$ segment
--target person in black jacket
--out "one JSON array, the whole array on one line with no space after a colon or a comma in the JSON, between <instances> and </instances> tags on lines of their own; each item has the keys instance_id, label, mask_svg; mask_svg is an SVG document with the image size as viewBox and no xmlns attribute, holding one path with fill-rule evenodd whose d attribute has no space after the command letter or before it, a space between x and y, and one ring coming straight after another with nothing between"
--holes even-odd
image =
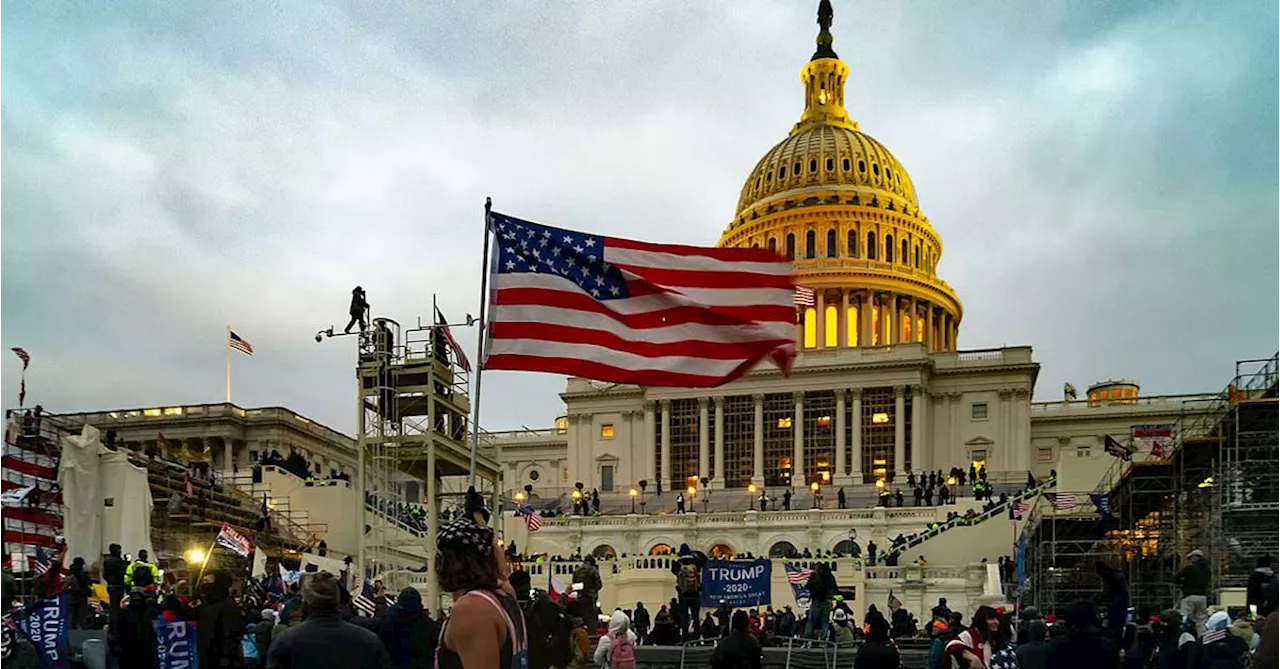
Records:
<instances>
[{"instance_id":1,"label":"person in black jacket","mask_svg":"<svg viewBox=\"0 0 1280 669\"><path fill-rule=\"evenodd\" d=\"M1027 629L1027 641L1017 646L1015 652L1018 659L1019 669L1045 669L1047 665L1047 660L1050 647L1048 643L1048 626L1042 619L1036 619L1029 622Z\"/></svg>"},{"instance_id":2,"label":"person in black jacket","mask_svg":"<svg viewBox=\"0 0 1280 669\"><path fill-rule=\"evenodd\" d=\"M700 637L703 639L718 639L722 637L719 624L713 617L711 613L707 613L700 627Z\"/></svg>"},{"instance_id":3,"label":"person in black jacket","mask_svg":"<svg viewBox=\"0 0 1280 669\"><path fill-rule=\"evenodd\" d=\"M157 648L158 644L153 619L146 598L141 591L135 591L130 594L126 608L118 615L118 629L112 632L112 649L118 662L116 666L141 669L155 669L158 665Z\"/></svg>"},{"instance_id":4,"label":"person in black jacket","mask_svg":"<svg viewBox=\"0 0 1280 669\"><path fill-rule=\"evenodd\" d=\"M571 638L572 630L571 620L564 608L550 598L545 591L532 588L530 575L524 569L511 572L509 581L516 594L516 598L524 617L529 648L529 669L547 669L553 666L565 666L573 659Z\"/></svg>"},{"instance_id":5,"label":"person in black jacket","mask_svg":"<svg viewBox=\"0 0 1280 669\"><path fill-rule=\"evenodd\" d=\"M434 639L438 633L424 616L421 594L414 587L406 587L399 594L395 605L390 606L385 617L381 620L378 635L388 651L394 669L410 669L429 666L434 660ZM531 668L543 669L532 663L532 644L530 650Z\"/></svg>"},{"instance_id":6,"label":"person in black jacket","mask_svg":"<svg viewBox=\"0 0 1280 669\"><path fill-rule=\"evenodd\" d=\"M1111 638L1118 642L1122 635L1127 619L1129 600L1127 580L1120 570L1099 559L1095 564L1095 570L1104 586L1103 599L1106 609L1106 629Z\"/></svg>"},{"instance_id":7,"label":"person in black jacket","mask_svg":"<svg viewBox=\"0 0 1280 669\"><path fill-rule=\"evenodd\" d=\"M716 637L726 636L729 632L733 609L722 598L715 613L718 629Z\"/></svg>"},{"instance_id":8,"label":"person in black jacket","mask_svg":"<svg viewBox=\"0 0 1280 669\"><path fill-rule=\"evenodd\" d=\"M1267 585L1276 580L1276 574L1272 567L1270 556L1263 556L1258 558L1255 568L1249 577L1246 589L1246 602L1253 610L1258 618L1265 618L1276 605L1276 602L1267 602L1264 594Z\"/></svg>"},{"instance_id":9,"label":"person in black jacket","mask_svg":"<svg viewBox=\"0 0 1280 669\"><path fill-rule=\"evenodd\" d=\"M719 642L711 658L710 662L712 669L759 669L762 665L762 650L759 642L748 630L748 613L740 610L734 613L731 620L731 632Z\"/></svg>"},{"instance_id":10,"label":"person in black jacket","mask_svg":"<svg viewBox=\"0 0 1280 669\"><path fill-rule=\"evenodd\" d=\"M651 623L649 611L645 608L642 602L637 602L632 618L632 624L637 635L638 643L642 645L647 642L648 634Z\"/></svg>"},{"instance_id":11,"label":"person in black jacket","mask_svg":"<svg viewBox=\"0 0 1280 669\"><path fill-rule=\"evenodd\" d=\"M91 578L84 568L85 562L82 557L75 557L70 565L63 589L68 593L68 613L70 629L83 629L88 613L88 600L91 589Z\"/></svg>"},{"instance_id":12,"label":"person in black jacket","mask_svg":"<svg viewBox=\"0 0 1280 669\"><path fill-rule=\"evenodd\" d=\"M104 557L102 565L102 578L106 585L109 601L109 628L114 631L121 609L121 604L126 593L125 578L125 572L126 564L122 556L122 546L114 543L109 546L109 553Z\"/></svg>"},{"instance_id":13,"label":"person in black jacket","mask_svg":"<svg viewBox=\"0 0 1280 669\"><path fill-rule=\"evenodd\" d=\"M674 613L684 635L696 634L700 619L701 597L701 573L707 562L707 556L700 551L695 551L686 544L682 544L679 550L679 559L672 563L671 570L676 577L677 602L678 608Z\"/></svg>"},{"instance_id":14,"label":"person in black jacket","mask_svg":"<svg viewBox=\"0 0 1280 669\"><path fill-rule=\"evenodd\" d=\"M1174 580L1180 585L1182 597L1178 609L1184 620L1189 619L1195 622L1197 634L1203 632L1203 626L1208 617L1207 598L1211 577L1209 565L1202 552L1197 549L1189 553L1183 566L1175 575Z\"/></svg>"},{"instance_id":15,"label":"person in black jacket","mask_svg":"<svg viewBox=\"0 0 1280 669\"><path fill-rule=\"evenodd\" d=\"M201 604L197 625L197 645L198 665L205 669L232 669L240 665L242 654L243 621L236 603L230 596L231 576L222 570L204 573L200 587Z\"/></svg>"},{"instance_id":16,"label":"person in black jacket","mask_svg":"<svg viewBox=\"0 0 1280 669\"><path fill-rule=\"evenodd\" d=\"M375 633L344 621L339 611L340 591L336 578L325 570L305 577L302 594L304 621L285 630L271 644L266 669L385 669L390 667L389 653Z\"/></svg>"},{"instance_id":17,"label":"person in black jacket","mask_svg":"<svg viewBox=\"0 0 1280 669\"><path fill-rule=\"evenodd\" d=\"M822 640L826 638L832 602L832 598L837 590L837 585L828 565L820 562L812 571L806 585L811 597L809 613L805 624L804 637Z\"/></svg>"},{"instance_id":18,"label":"person in black jacket","mask_svg":"<svg viewBox=\"0 0 1280 669\"><path fill-rule=\"evenodd\" d=\"M889 628L887 622L882 615L867 615L868 632L866 641L857 649L853 665L854 669L897 669L900 665L900 659L898 650L890 641L888 636Z\"/></svg>"},{"instance_id":19,"label":"person in black jacket","mask_svg":"<svg viewBox=\"0 0 1280 669\"><path fill-rule=\"evenodd\" d=\"M1068 634L1052 642L1045 664L1046 669L1077 669L1083 667L1091 669L1119 669L1119 654L1117 644L1105 636L1096 625L1096 607L1089 601L1077 601L1067 607L1065 619Z\"/></svg>"}]
</instances>

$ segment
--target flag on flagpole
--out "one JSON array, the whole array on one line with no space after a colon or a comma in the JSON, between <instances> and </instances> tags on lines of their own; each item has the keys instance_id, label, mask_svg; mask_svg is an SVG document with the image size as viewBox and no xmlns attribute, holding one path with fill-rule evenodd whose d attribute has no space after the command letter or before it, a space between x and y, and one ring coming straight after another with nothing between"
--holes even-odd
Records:
<instances>
[{"instance_id":1,"label":"flag on flagpole","mask_svg":"<svg viewBox=\"0 0 1280 669\"><path fill-rule=\"evenodd\" d=\"M610 382L673 387L709 387L723 384L746 373L767 356L788 373L796 354L793 266L773 251L757 248L708 248L641 242L555 228L492 212L491 223L497 244L492 267L493 301L483 368L551 372Z\"/></svg>"},{"instance_id":2,"label":"flag on flagpole","mask_svg":"<svg viewBox=\"0 0 1280 669\"><path fill-rule=\"evenodd\" d=\"M447 325L447 320L440 309L436 306L435 313L438 328L442 335L444 341L453 354L458 366L465 371L471 371L471 365L463 349L453 336L450 329Z\"/></svg>"},{"instance_id":3,"label":"flag on flagpole","mask_svg":"<svg viewBox=\"0 0 1280 669\"><path fill-rule=\"evenodd\" d=\"M266 576L267 571L266 568L267 557L264 551L259 547L255 547L251 573L251 577L258 578Z\"/></svg>"},{"instance_id":4,"label":"flag on flagpole","mask_svg":"<svg viewBox=\"0 0 1280 669\"><path fill-rule=\"evenodd\" d=\"M816 293L814 289L797 285L794 292L793 303L798 306L814 306L816 303Z\"/></svg>"},{"instance_id":5,"label":"flag on flagpole","mask_svg":"<svg viewBox=\"0 0 1280 669\"><path fill-rule=\"evenodd\" d=\"M1110 518L1112 512L1110 499L1108 495L1104 494L1091 494L1090 498L1099 513L1104 520Z\"/></svg>"},{"instance_id":6,"label":"flag on flagpole","mask_svg":"<svg viewBox=\"0 0 1280 669\"><path fill-rule=\"evenodd\" d=\"M1131 459L1131 451L1125 446L1109 435L1104 435L1104 449L1108 454L1126 461Z\"/></svg>"},{"instance_id":7,"label":"flag on flagpole","mask_svg":"<svg viewBox=\"0 0 1280 669\"><path fill-rule=\"evenodd\" d=\"M43 547L37 547L35 556L31 558L31 567L34 572L41 576L47 575L53 567L56 560L55 555L47 553Z\"/></svg>"},{"instance_id":8,"label":"flag on flagpole","mask_svg":"<svg viewBox=\"0 0 1280 669\"><path fill-rule=\"evenodd\" d=\"M29 365L30 359L30 355L21 347L13 347L12 350L22 362L22 372L20 382L19 405L21 408L25 401L25 372Z\"/></svg>"},{"instance_id":9,"label":"flag on flagpole","mask_svg":"<svg viewBox=\"0 0 1280 669\"><path fill-rule=\"evenodd\" d=\"M522 505L519 510L526 522L526 527L529 532L536 532L543 526L543 518L529 505Z\"/></svg>"},{"instance_id":10,"label":"flag on flagpole","mask_svg":"<svg viewBox=\"0 0 1280 669\"><path fill-rule=\"evenodd\" d=\"M376 613L377 607L374 599L374 593L372 585L366 580L360 592L353 596L352 601L353 606L361 617L373 617Z\"/></svg>"},{"instance_id":11,"label":"flag on flagpole","mask_svg":"<svg viewBox=\"0 0 1280 669\"><path fill-rule=\"evenodd\" d=\"M249 539L232 528L225 522L215 540L217 545L220 545L231 550L241 557L248 557L250 553L250 543Z\"/></svg>"},{"instance_id":12,"label":"flag on flagpole","mask_svg":"<svg viewBox=\"0 0 1280 669\"><path fill-rule=\"evenodd\" d=\"M888 596L887 603L888 609L892 612L902 608L903 605L900 599L894 595L891 588Z\"/></svg>"},{"instance_id":13,"label":"flag on flagpole","mask_svg":"<svg viewBox=\"0 0 1280 669\"><path fill-rule=\"evenodd\" d=\"M228 345L232 348L251 356L253 355L253 348L248 342L233 331L229 331L229 336Z\"/></svg>"},{"instance_id":14,"label":"flag on flagpole","mask_svg":"<svg viewBox=\"0 0 1280 669\"><path fill-rule=\"evenodd\" d=\"M29 365L30 359L30 355L21 347L13 347L12 350L22 362L23 370L25 371Z\"/></svg>"},{"instance_id":15,"label":"flag on flagpole","mask_svg":"<svg viewBox=\"0 0 1280 669\"><path fill-rule=\"evenodd\" d=\"M1021 519L1025 514L1029 512L1030 508L1029 504L1025 502L1022 502L1017 504L1014 515L1015 519Z\"/></svg>"}]
</instances>

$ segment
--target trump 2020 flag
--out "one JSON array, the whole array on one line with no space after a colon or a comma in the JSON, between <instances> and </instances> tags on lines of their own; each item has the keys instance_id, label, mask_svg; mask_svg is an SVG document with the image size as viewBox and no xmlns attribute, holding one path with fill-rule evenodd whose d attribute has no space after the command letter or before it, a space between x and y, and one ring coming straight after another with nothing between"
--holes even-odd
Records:
<instances>
[{"instance_id":1,"label":"trump 2020 flag","mask_svg":"<svg viewBox=\"0 0 1280 669\"><path fill-rule=\"evenodd\" d=\"M198 669L198 655L196 645L196 623L184 621L169 622L159 618L154 624L157 637L157 656L160 669Z\"/></svg>"},{"instance_id":2,"label":"trump 2020 flag","mask_svg":"<svg viewBox=\"0 0 1280 669\"><path fill-rule=\"evenodd\" d=\"M216 543L233 551L241 557L248 557L250 552L250 541L244 536L232 528L225 522L216 538Z\"/></svg>"},{"instance_id":3,"label":"trump 2020 flag","mask_svg":"<svg viewBox=\"0 0 1280 669\"><path fill-rule=\"evenodd\" d=\"M35 601L12 613L12 618L20 633L29 640L41 662L41 666L47 669L66 669L70 667L70 651L68 641L68 593L64 592L55 596Z\"/></svg>"},{"instance_id":4,"label":"trump 2020 flag","mask_svg":"<svg viewBox=\"0 0 1280 669\"><path fill-rule=\"evenodd\" d=\"M796 354L793 265L771 250L756 248L709 248L641 242L555 228L492 212L490 221L496 244L492 269L491 317L483 368L551 372L611 382L673 387L707 387L720 385L739 377L768 356L787 374Z\"/></svg>"}]
</instances>

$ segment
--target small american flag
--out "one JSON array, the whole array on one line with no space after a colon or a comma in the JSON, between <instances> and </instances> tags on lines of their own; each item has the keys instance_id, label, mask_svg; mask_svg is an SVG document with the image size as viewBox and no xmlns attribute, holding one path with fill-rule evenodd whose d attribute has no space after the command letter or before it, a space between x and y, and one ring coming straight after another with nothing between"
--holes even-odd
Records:
<instances>
[{"instance_id":1,"label":"small american flag","mask_svg":"<svg viewBox=\"0 0 1280 669\"><path fill-rule=\"evenodd\" d=\"M742 376L767 357L788 373L796 355L793 265L775 252L759 248L709 248L641 242L555 228L492 212L491 220L497 243L493 266L493 306L484 368L568 374L608 382L674 387L713 387Z\"/></svg>"},{"instance_id":2,"label":"small american flag","mask_svg":"<svg viewBox=\"0 0 1280 669\"><path fill-rule=\"evenodd\" d=\"M1030 511L1030 506L1027 502L1022 502L1017 504L1015 508L1015 518L1020 518Z\"/></svg>"},{"instance_id":3,"label":"small american flag","mask_svg":"<svg viewBox=\"0 0 1280 669\"><path fill-rule=\"evenodd\" d=\"M1065 510L1073 508L1077 505L1077 496L1073 493L1057 493L1054 497L1053 505L1056 510Z\"/></svg>"},{"instance_id":4,"label":"small american flag","mask_svg":"<svg viewBox=\"0 0 1280 669\"><path fill-rule=\"evenodd\" d=\"M520 510L521 514L525 518L528 531L535 532L539 530L543 524L543 519L530 505L523 505Z\"/></svg>"},{"instance_id":5,"label":"small american flag","mask_svg":"<svg viewBox=\"0 0 1280 669\"><path fill-rule=\"evenodd\" d=\"M245 340L233 331L229 331L229 336L228 345L232 348L240 351L248 355L252 356L253 352L252 346Z\"/></svg>"},{"instance_id":6,"label":"small american flag","mask_svg":"<svg viewBox=\"0 0 1280 669\"><path fill-rule=\"evenodd\" d=\"M35 573L42 576L47 575L52 568L56 560L54 556L45 552L43 548L37 547L36 555L31 560L31 567Z\"/></svg>"},{"instance_id":7,"label":"small american flag","mask_svg":"<svg viewBox=\"0 0 1280 669\"><path fill-rule=\"evenodd\" d=\"M787 570L787 579L790 584L797 584L802 585L806 584L813 571L807 568L801 568L795 571Z\"/></svg>"},{"instance_id":8,"label":"small american flag","mask_svg":"<svg viewBox=\"0 0 1280 669\"><path fill-rule=\"evenodd\" d=\"M352 598L352 604L356 610L357 614L363 617L374 617L377 608L373 597L374 595L372 586L366 582L361 591Z\"/></svg>"},{"instance_id":9,"label":"small american flag","mask_svg":"<svg viewBox=\"0 0 1280 669\"><path fill-rule=\"evenodd\" d=\"M436 311L437 324L443 336L444 341L453 354L458 366L465 371L471 371L471 365L464 351L452 334L451 330L447 325L447 320L437 306Z\"/></svg>"},{"instance_id":10,"label":"small american flag","mask_svg":"<svg viewBox=\"0 0 1280 669\"><path fill-rule=\"evenodd\" d=\"M814 306L816 302L816 293L814 289L802 286L796 286L793 298L793 304L800 306Z\"/></svg>"},{"instance_id":11,"label":"small american flag","mask_svg":"<svg viewBox=\"0 0 1280 669\"><path fill-rule=\"evenodd\" d=\"M30 356L22 347L13 347L11 350L19 357L22 362L24 371L28 367L30 360Z\"/></svg>"}]
</instances>

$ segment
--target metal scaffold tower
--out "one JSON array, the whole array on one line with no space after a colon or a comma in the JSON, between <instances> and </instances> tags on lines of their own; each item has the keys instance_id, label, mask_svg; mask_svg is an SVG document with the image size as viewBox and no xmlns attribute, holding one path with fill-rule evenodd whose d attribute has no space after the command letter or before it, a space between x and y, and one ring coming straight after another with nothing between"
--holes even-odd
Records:
<instances>
[{"instance_id":1,"label":"metal scaffold tower","mask_svg":"<svg viewBox=\"0 0 1280 669\"><path fill-rule=\"evenodd\" d=\"M1136 452L1131 461L1118 459L1093 493L1105 498L1112 512L1105 519L1092 504L1066 513L1038 504L1028 524L1027 559L1029 577L1025 603L1057 611L1072 601L1101 593L1102 585L1093 570L1093 562L1104 561L1123 570L1129 582L1130 604L1141 612L1158 610L1175 604L1180 594L1175 576L1190 550L1202 550L1212 566L1214 592L1243 587L1258 558L1275 555L1280 544L1280 452L1277 425L1278 356L1266 359L1239 361L1232 382L1216 397L1187 401L1180 412L1171 449L1162 455Z\"/></svg>"},{"instance_id":2,"label":"metal scaffold tower","mask_svg":"<svg viewBox=\"0 0 1280 669\"><path fill-rule=\"evenodd\" d=\"M450 346L444 324L421 324L404 330L392 319L374 318L370 328L360 335L358 366L358 448L360 455L358 474L357 519L360 542L358 573L369 579L383 579L388 586L411 583L425 587L428 607L437 608L438 599L433 570L434 538L439 521L443 482L452 477L466 477L470 471L469 367ZM421 487L426 531L406 527L397 510L413 500L407 499L406 490L413 481ZM476 486L482 492L498 490L500 468L493 454L482 449L476 460Z\"/></svg>"}]
</instances>

